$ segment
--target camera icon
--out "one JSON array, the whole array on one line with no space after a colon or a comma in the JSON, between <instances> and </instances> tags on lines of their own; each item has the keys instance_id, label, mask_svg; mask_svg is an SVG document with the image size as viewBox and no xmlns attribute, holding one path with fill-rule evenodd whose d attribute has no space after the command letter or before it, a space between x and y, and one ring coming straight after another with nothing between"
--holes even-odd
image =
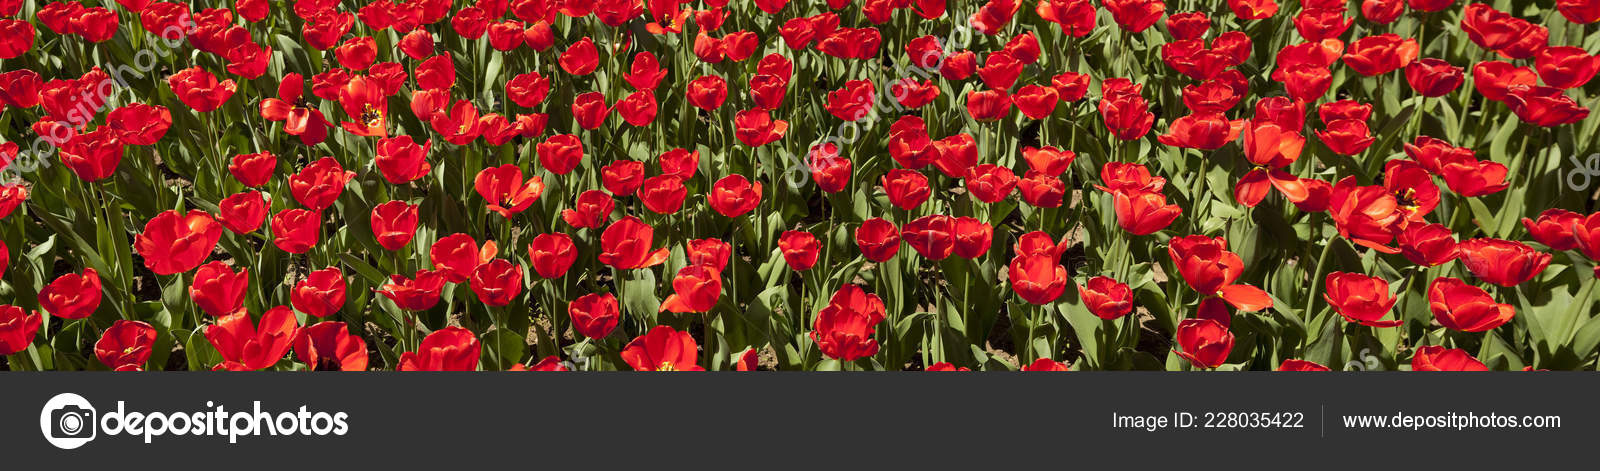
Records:
<instances>
[{"instance_id":1,"label":"camera icon","mask_svg":"<svg viewBox=\"0 0 1600 471\"><path fill-rule=\"evenodd\" d=\"M95 411L74 405L70 405L65 407L51 411L53 428L50 434L56 438L76 438L93 437L95 433L94 426Z\"/></svg>"},{"instance_id":2,"label":"camera icon","mask_svg":"<svg viewBox=\"0 0 1600 471\"><path fill-rule=\"evenodd\" d=\"M41 430L46 440L56 447L64 449L75 449L94 439L97 431L97 416L95 408L82 396L72 393L61 393L50 399L42 409L40 417Z\"/></svg>"}]
</instances>

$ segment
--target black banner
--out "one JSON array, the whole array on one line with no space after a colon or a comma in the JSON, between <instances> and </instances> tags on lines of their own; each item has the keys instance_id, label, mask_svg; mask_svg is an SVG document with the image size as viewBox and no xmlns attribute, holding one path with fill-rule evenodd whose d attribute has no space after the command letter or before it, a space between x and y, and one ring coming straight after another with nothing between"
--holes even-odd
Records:
<instances>
[{"instance_id":1,"label":"black banner","mask_svg":"<svg viewBox=\"0 0 1600 471\"><path fill-rule=\"evenodd\" d=\"M84 466L311 469L345 466L457 469L462 464L504 463L521 469L701 466L752 468L807 466L982 467L1029 465L1066 469L1080 463L1126 464L1137 470L1157 465L1320 467L1333 463L1393 468L1394 463L1483 465L1501 460L1514 463L1583 456L1596 436L1598 375L1546 373L1435 374L1404 373L1326 374L1290 373L1192 374L1074 373L836 373L720 374L528 373L200 374L10 373L0 400L0 450L8 463L76 470Z\"/></svg>"}]
</instances>

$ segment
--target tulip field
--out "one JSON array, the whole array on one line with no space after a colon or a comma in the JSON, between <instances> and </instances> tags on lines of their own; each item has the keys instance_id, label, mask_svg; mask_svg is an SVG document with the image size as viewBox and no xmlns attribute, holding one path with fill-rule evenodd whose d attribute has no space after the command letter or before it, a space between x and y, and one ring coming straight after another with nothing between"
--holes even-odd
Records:
<instances>
[{"instance_id":1,"label":"tulip field","mask_svg":"<svg viewBox=\"0 0 1600 471\"><path fill-rule=\"evenodd\" d=\"M422 370L541 371L1600 370L1600 204L1600 121L1589 109L1600 102L1600 0L986 0L236 0L0 0L0 370Z\"/></svg>"}]
</instances>

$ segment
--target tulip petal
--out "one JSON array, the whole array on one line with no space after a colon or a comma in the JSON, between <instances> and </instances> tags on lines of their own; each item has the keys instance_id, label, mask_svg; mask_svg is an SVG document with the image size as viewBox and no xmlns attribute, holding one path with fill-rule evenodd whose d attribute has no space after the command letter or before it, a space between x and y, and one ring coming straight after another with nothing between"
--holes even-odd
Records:
<instances>
[{"instance_id":1,"label":"tulip petal","mask_svg":"<svg viewBox=\"0 0 1600 471\"><path fill-rule=\"evenodd\" d=\"M1272 307L1273 303L1272 298L1263 290L1253 286L1236 284L1224 286L1219 290L1219 296L1239 310L1247 312L1253 312Z\"/></svg>"}]
</instances>

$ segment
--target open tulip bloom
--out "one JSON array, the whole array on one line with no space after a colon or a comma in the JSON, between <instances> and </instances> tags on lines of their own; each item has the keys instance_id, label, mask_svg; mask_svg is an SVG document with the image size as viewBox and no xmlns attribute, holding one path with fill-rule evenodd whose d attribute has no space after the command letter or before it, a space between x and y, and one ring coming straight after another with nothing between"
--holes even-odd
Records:
<instances>
[{"instance_id":1,"label":"open tulip bloom","mask_svg":"<svg viewBox=\"0 0 1600 471\"><path fill-rule=\"evenodd\" d=\"M1595 370L1600 359L1600 200L1600 124L1588 109L1599 97L1599 1L1510 2L1422 1L911 0L813 1L468 0L227 2L204 9L185 1L0 2L0 183L0 369L12 370L911 371L1162 369L1328 371L1354 364L1404 370Z\"/></svg>"}]
</instances>

